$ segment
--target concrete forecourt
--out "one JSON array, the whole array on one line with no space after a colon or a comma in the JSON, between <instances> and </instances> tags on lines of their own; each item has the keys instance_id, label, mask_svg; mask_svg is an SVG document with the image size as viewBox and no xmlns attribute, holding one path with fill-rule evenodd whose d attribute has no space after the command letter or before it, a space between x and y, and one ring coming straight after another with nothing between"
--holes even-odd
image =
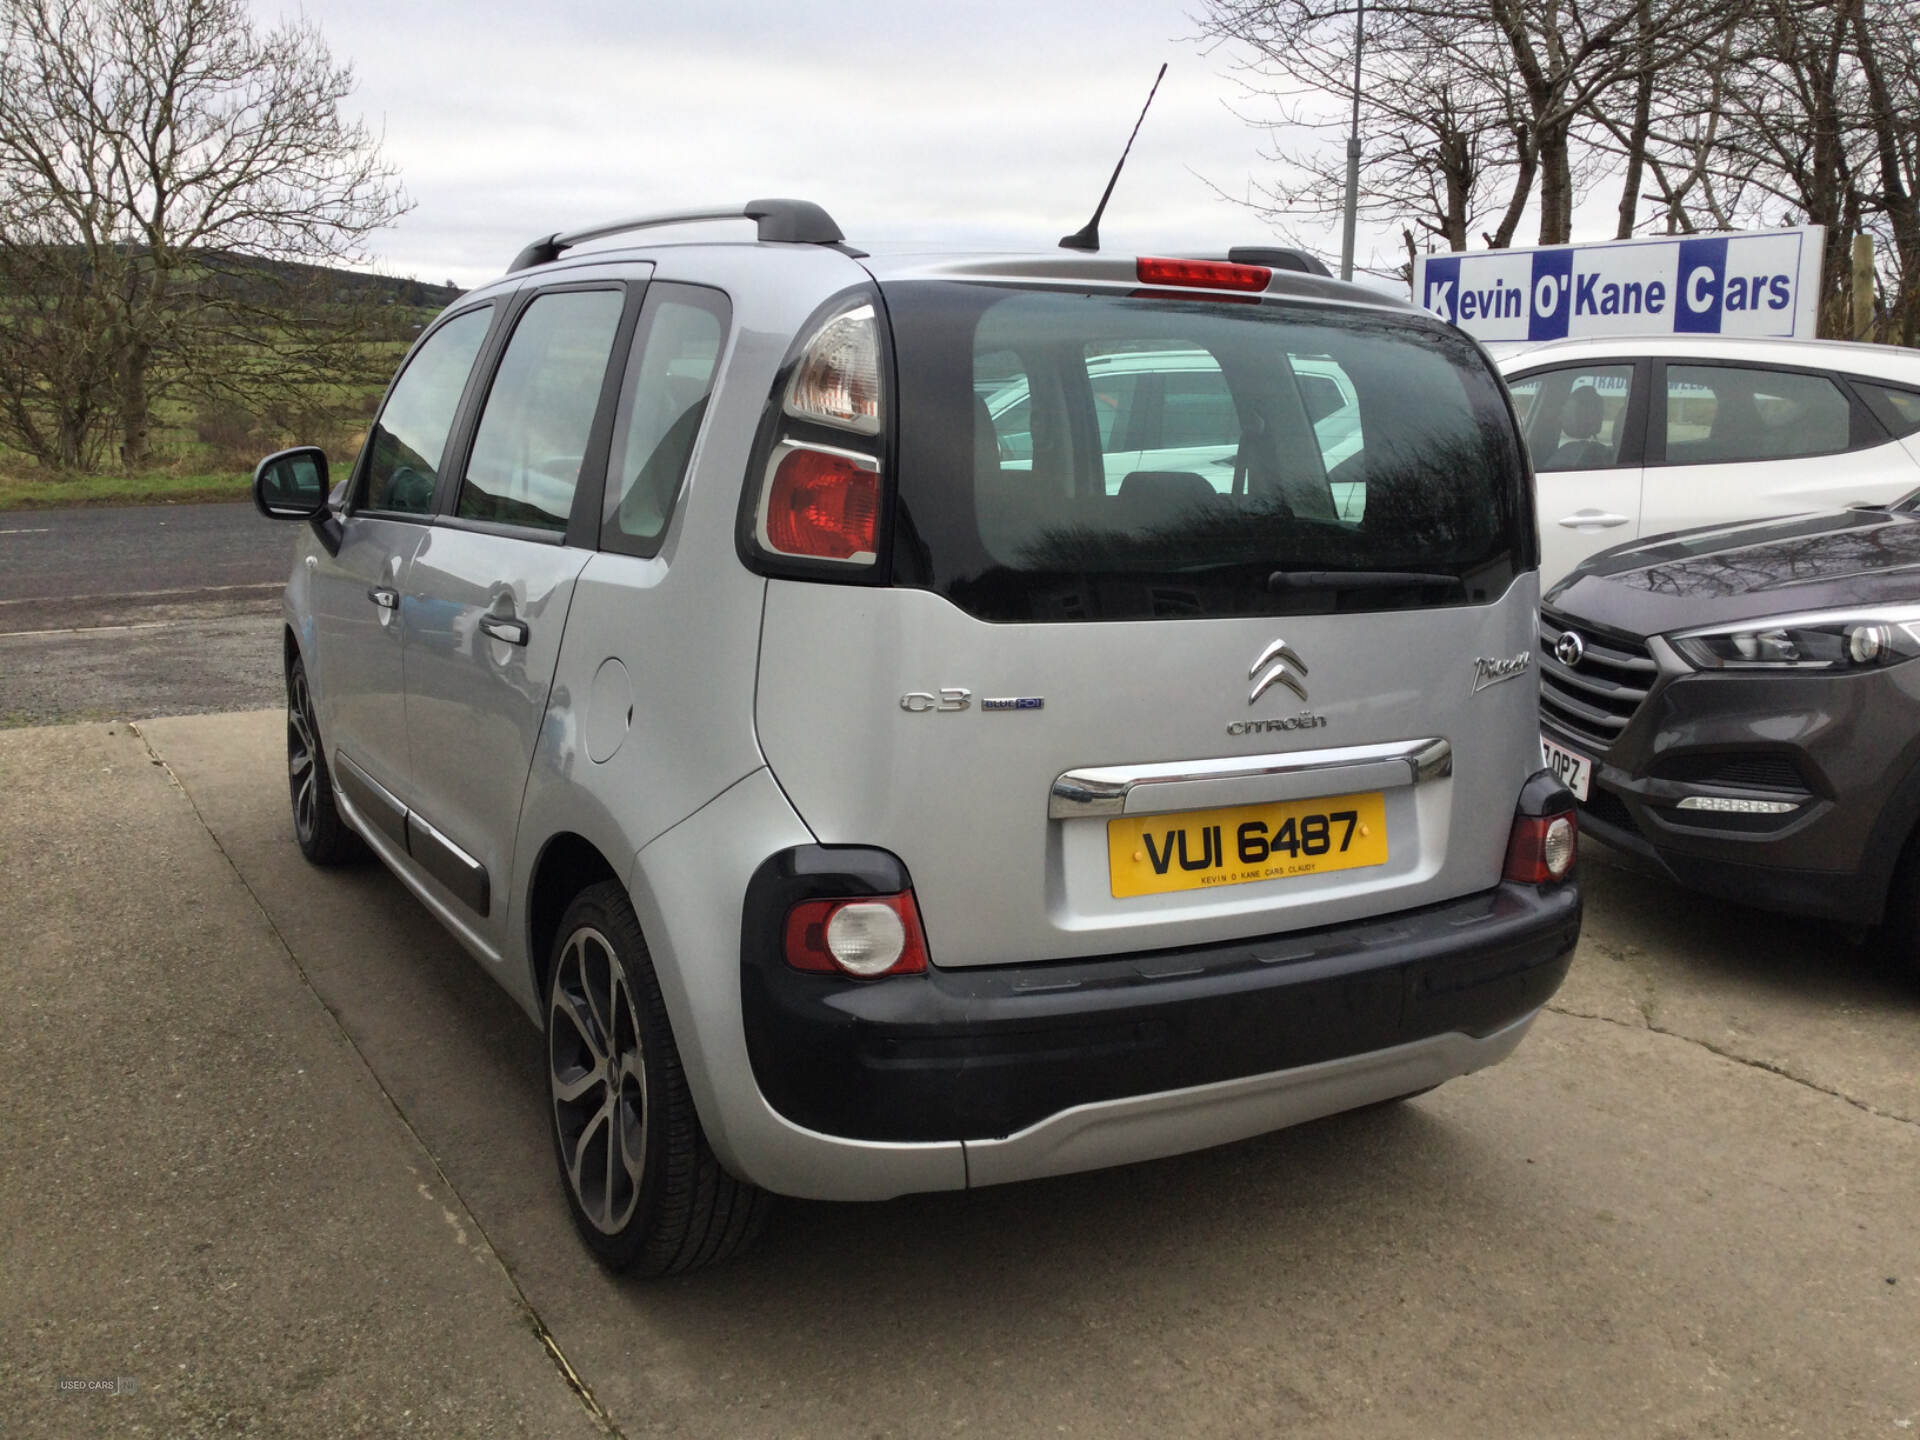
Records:
<instances>
[{"instance_id":1,"label":"concrete forecourt","mask_svg":"<svg viewBox=\"0 0 1920 1440\"><path fill-rule=\"evenodd\" d=\"M0 731L0 985L4 991L0 1318L11 1338L0 1384L6 1434L924 1435L937 1433L1387 1436L1767 1434L1900 1435L1920 1421L1920 1088L1912 1065L1920 992L1836 934L1690 896L1588 853L1588 923L1570 979L1515 1058L1416 1101L1147 1166L876 1205L782 1204L764 1245L735 1264L679 1281L610 1280L576 1243L547 1170L540 1041L519 1011L378 866L316 873L293 846L284 791L282 714L264 712Z\"/></svg>"}]
</instances>

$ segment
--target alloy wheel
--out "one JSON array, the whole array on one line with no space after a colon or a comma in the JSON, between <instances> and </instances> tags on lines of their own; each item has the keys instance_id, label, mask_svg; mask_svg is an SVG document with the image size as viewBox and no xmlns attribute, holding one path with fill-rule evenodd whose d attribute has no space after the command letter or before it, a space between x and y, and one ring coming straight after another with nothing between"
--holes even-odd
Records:
<instances>
[{"instance_id":1,"label":"alloy wheel","mask_svg":"<svg viewBox=\"0 0 1920 1440\"><path fill-rule=\"evenodd\" d=\"M633 1216L643 1182L650 1113L637 1013L624 970L606 936L585 925L569 935L560 956L551 990L548 1035L550 1086L563 1164L580 1211L597 1230L610 1236L621 1232Z\"/></svg>"},{"instance_id":2,"label":"alloy wheel","mask_svg":"<svg viewBox=\"0 0 1920 1440\"><path fill-rule=\"evenodd\" d=\"M311 698L303 667L296 665L289 676L287 726L288 769L294 819L298 835L303 842L310 842L315 834L318 780L316 726L313 715Z\"/></svg>"}]
</instances>

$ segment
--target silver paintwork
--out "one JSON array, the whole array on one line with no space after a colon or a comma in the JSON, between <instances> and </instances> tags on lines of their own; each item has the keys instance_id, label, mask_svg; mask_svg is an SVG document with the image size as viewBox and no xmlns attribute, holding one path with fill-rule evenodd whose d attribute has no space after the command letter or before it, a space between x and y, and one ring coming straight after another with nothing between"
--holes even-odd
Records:
<instances>
[{"instance_id":1,"label":"silver paintwork","mask_svg":"<svg viewBox=\"0 0 1920 1440\"><path fill-rule=\"evenodd\" d=\"M1222 941L1364 918L1478 892L1497 883L1518 789L1537 766L1536 672L1476 696L1460 680L1461 656L1516 653L1536 643L1537 584L1530 573L1489 605L1289 618L1287 640L1303 655L1316 655L1315 704L1326 725L1294 732L1220 736L1217 717L1244 710L1246 662L1274 639L1270 618L1001 625L975 620L931 592L769 581L756 709L758 743L795 808L823 844L873 844L899 855L913 879L932 955L944 967L1005 964ZM1386 865L1118 900L1111 894L1104 820L1048 816L1055 779L1073 771L1405 743L1413 736L1449 741L1451 776L1385 791L1390 856ZM1047 705L1015 725L975 712L933 717L902 713L897 697L922 687L929 656L985 694L1046 693ZM1238 804L1241 791L1223 783L1208 795L1210 805ZM1270 692L1254 710L1280 709L1281 692ZM1336 778L1317 794L1346 794Z\"/></svg>"},{"instance_id":2,"label":"silver paintwork","mask_svg":"<svg viewBox=\"0 0 1920 1440\"><path fill-rule=\"evenodd\" d=\"M1446 777L1452 773L1452 746L1444 739L1431 738L1412 741L1267 755L1098 768L1065 772L1054 780L1049 799L1048 818L1058 820L1127 814L1170 813L1225 803L1260 804L1356 790L1386 789Z\"/></svg>"},{"instance_id":3,"label":"silver paintwork","mask_svg":"<svg viewBox=\"0 0 1920 1440\"><path fill-rule=\"evenodd\" d=\"M754 1083L740 1017L740 907L749 876L773 852L810 842L882 845L907 863L941 965L1007 963L1277 934L1449 899L1495 883L1518 787L1538 763L1533 678L1470 701L1456 681L1459 656L1511 654L1535 642L1536 578L1485 605L1288 620L1287 638L1315 660L1315 729L1222 737L1223 715L1282 725L1273 694L1247 705L1241 667L1274 638L1270 619L1001 626L979 623L927 591L763 581L738 562L733 534L753 439L781 362L806 319L874 273L1135 285L1130 260L1067 256L859 263L823 246L690 245L574 256L483 289L462 304L548 281L657 277L721 289L734 316L685 485L657 556L643 559L444 523L349 516L337 558L302 525L286 601L327 747L488 869L494 900L483 919L426 872L335 783L342 817L538 1023L547 1019L528 942L527 901L536 870L556 839L587 843L628 883L703 1128L729 1170L778 1192L835 1199L879 1198L1167 1154L1418 1088L1501 1058L1525 1026L1480 1041L1458 1036L1292 1072L1070 1111L1014 1136L909 1145L854 1141L804 1130L772 1111ZM1165 765L1169 755L1227 767L1135 786L1180 807L1265 797L1277 783L1378 788L1386 795L1390 863L1362 871L1117 902L1107 892L1103 819L1049 815L1054 781L1067 773ZM904 712L899 699L946 677L965 678L970 695L1046 697L1045 706L1012 722L973 707L932 717ZM1356 304L1338 285L1301 277L1302 303ZM526 626L525 644L487 634L487 619ZM1244 775L1250 761L1277 758L1295 768ZM611 661L627 681L590 696ZM394 609L366 598L376 587L397 592ZM1314 754L1359 763L1315 771ZM622 699L631 716L591 710Z\"/></svg>"}]
</instances>

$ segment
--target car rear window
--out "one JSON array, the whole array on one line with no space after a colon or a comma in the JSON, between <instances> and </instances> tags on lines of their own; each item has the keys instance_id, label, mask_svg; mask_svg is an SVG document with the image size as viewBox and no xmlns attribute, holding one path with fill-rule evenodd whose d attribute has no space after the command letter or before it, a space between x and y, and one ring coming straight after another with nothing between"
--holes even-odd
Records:
<instances>
[{"instance_id":1,"label":"car rear window","mask_svg":"<svg viewBox=\"0 0 1920 1440\"><path fill-rule=\"evenodd\" d=\"M894 584L935 590L978 618L1005 622L1161 618L1393 609L1492 601L1532 559L1531 512L1512 415L1486 362L1468 339L1425 319L1261 301L1233 303L1142 294L1093 294L945 282L898 282L885 288L898 380ZM1364 584L1327 577L1365 571Z\"/></svg>"}]
</instances>

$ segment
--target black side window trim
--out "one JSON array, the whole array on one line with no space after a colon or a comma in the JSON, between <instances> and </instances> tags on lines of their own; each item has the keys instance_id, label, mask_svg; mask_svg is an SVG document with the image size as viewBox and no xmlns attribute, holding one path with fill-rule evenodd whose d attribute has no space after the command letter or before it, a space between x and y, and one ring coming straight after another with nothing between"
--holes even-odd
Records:
<instances>
[{"instance_id":1,"label":"black side window trim","mask_svg":"<svg viewBox=\"0 0 1920 1440\"><path fill-rule=\"evenodd\" d=\"M593 549L612 425L612 412L622 366L617 360L630 341L648 279L605 278L531 286L516 294L503 309L506 313L490 333L463 398L434 500L433 523L555 543L555 532L526 527L470 521L454 514L481 414L519 320L535 300L549 294L584 291L624 291L623 307L611 348L562 543L581 548Z\"/></svg>"},{"instance_id":2,"label":"black side window trim","mask_svg":"<svg viewBox=\"0 0 1920 1440\"><path fill-rule=\"evenodd\" d=\"M1652 392L1658 399L1649 419L1646 464L1649 468L1701 464L1769 464L1851 453L1884 443L1891 438L1862 398L1840 373L1814 366L1799 366L1720 358L1661 358L1655 359ZM1669 462L1666 455L1667 419L1667 369L1671 365L1686 368L1706 368L1755 370L1820 378L1832 383L1849 405L1849 430L1847 443L1840 448L1789 456L1749 460Z\"/></svg>"},{"instance_id":3,"label":"black side window trim","mask_svg":"<svg viewBox=\"0 0 1920 1440\"><path fill-rule=\"evenodd\" d=\"M1621 446L1610 469L1638 468L1650 462L1647 458L1651 428L1649 424L1652 362L1644 357L1621 356L1596 358L1571 364L1552 364L1506 377L1503 383L1508 387L1564 371L1626 366L1632 369L1627 409L1622 419ZM1537 476L1550 476L1560 472L1538 471L1529 456L1529 466ZM1524 441L1526 427L1516 425Z\"/></svg>"},{"instance_id":4,"label":"black side window trim","mask_svg":"<svg viewBox=\"0 0 1920 1440\"><path fill-rule=\"evenodd\" d=\"M501 314L509 307L500 303L501 297L495 296L442 315L414 343L395 372L382 398L352 471L343 518L358 515L429 525L439 511L441 490L447 470L447 462L461 434L474 397L475 379L486 365L500 330ZM373 451L372 437L391 400L394 391L426 344L448 325L483 308L494 310L456 407L441 454L434 501L427 511L395 511L362 506Z\"/></svg>"},{"instance_id":5,"label":"black side window trim","mask_svg":"<svg viewBox=\"0 0 1920 1440\"><path fill-rule=\"evenodd\" d=\"M1920 432L1920 424L1908 423L1879 392L1893 391L1912 396L1920 402L1920 386L1861 375L1843 374L1838 377L1856 401L1864 406L1884 433L1871 443L1878 444L1907 438Z\"/></svg>"}]
</instances>

